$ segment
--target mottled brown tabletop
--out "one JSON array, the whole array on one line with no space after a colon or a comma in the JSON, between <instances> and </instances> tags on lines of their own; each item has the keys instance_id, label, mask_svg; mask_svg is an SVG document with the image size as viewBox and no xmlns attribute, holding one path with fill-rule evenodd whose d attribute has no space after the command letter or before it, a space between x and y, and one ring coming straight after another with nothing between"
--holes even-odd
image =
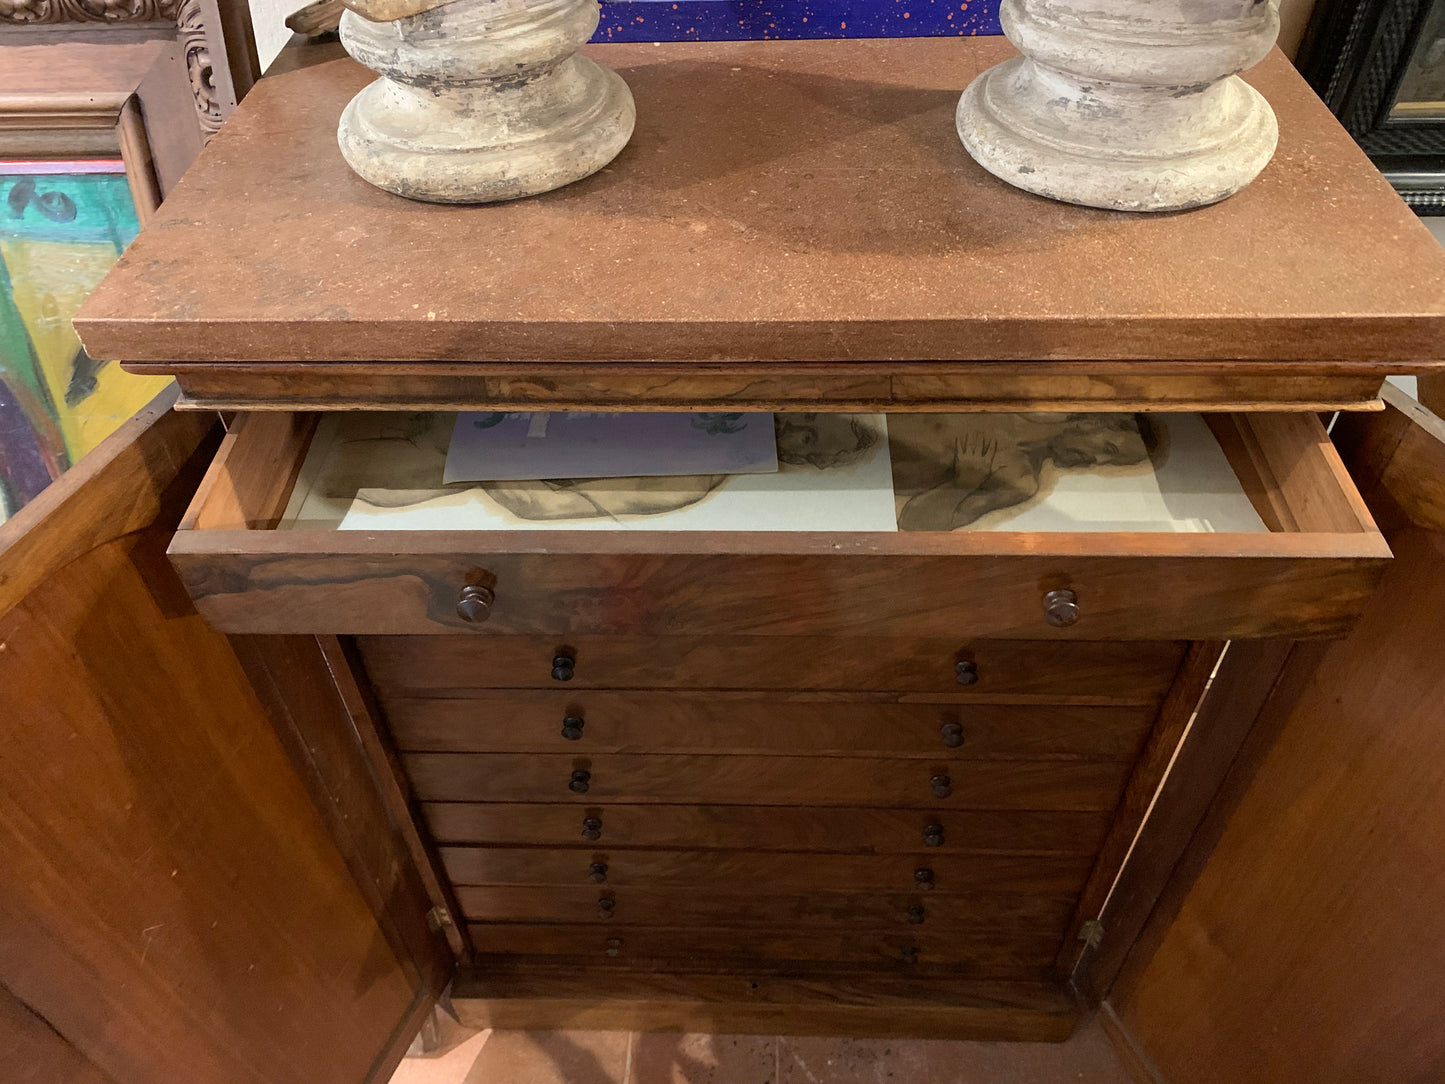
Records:
<instances>
[{"instance_id":1,"label":"mottled brown tabletop","mask_svg":"<svg viewBox=\"0 0 1445 1084\"><path fill-rule=\"evenodd\" d=\"M266 78L255 88L83 310L77 324L90 353L180 374L193 401L232 405L362 405L370 401L521 401L496 387L460 395L439 384L418 399L384 374L445 374L455 390L466 373L637 373L652 365L671 375L803 372L840 380L979 373L986 362L1000 373L1209 373L1216 384L1242 376L1339 382L1352 373L1356 391L1384 371L1414 371L1445 360L1445 254L1278 51L1247 76L1273 103L1282 130L1278 155L1256 183L1222 204L1173 215L1133 215L1060 205L1010 188L972 163L953 130L958 92L981 70L1013 53L1004 38L597 45L588 51L623 74L637 98L637 133L624 153L599 175L545 196L487 207L413 203L372 188L349 171L335 146L340 109L373 75L345 58ZM1229 394L1176 397L1241 404L1252 394L1236 385ZM1330 402L1323 390L1259 397ZM556 401L599 402L582 391Z\"/></svg>"}]
</instances>

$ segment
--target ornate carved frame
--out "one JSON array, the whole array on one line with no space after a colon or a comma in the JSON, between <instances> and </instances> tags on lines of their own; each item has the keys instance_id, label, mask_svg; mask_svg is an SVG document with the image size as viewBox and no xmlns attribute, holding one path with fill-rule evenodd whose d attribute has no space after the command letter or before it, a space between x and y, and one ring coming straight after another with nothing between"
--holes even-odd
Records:
<instances>
[{"instance_id":1,"label":"ornate carved frame","mask_svg":"<svg viewBox=\"0 0 1445 1084\"><path fill-rule=\"evenodd\" d=\"M1433 0L1323 0L1314 10L1296 64L1333 112L1405 199L1419 214L1445 215L1445 120L1390 118L1390 111Z\"/></svg>"},{"instance_id":2,"label":"ornate carved frame","mask_svg":"<svg viewBox=\"0 0 1445 1084\"><path fill-rule=\"evenodd\" d=\"M243 0L0 0L0 28L55 28L68 24L90 30L107 27L164 29L180 44L203 141L213 134L258 77L259 67L247 6Z\"/></svg>"}]
</instances>

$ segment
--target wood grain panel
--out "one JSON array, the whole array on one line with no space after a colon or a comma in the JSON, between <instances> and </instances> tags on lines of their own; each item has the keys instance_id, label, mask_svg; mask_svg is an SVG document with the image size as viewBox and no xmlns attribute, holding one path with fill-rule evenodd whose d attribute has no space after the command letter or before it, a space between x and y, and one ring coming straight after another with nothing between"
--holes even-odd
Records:
<instances>
[{"instance_id":1,"label":"wood grain panel","mask_svg":"<svg viewBox=\"0 0 1445 1084\"><path fill-rule=\"evenodd\" d=\"M728 850L851 853L928 853L956 851L1061 854L1093 854L1111 820L1107 811L909 810L720 805L537 804L457 802L427 802L420 809L433 838L442 843L472 843L497 846L528 845L591 847L601 843L610 848L651 847ZM582 834L586 817L600 821L599 840L590 843ZM925 844L924 829L931 825L942 827L942 845Z\"/></svg>"},{"instance_id":2,"label":"wood grain panel","mask_svg":"<svg viewBox=\"0 0 1445 1084\"><path fill-rule=\"evenodd\" d=\"M776 695L720 692L593 692L573 695L562 689L530 693L479 694L467 699L388 699L381 706L400 751L626 753L807 753L818 756L896 756L989 758L995 756L1062 757L1132 760L1140 750L1154 714L1152 708L915 704L792 696L781 702ZM563 735L565 717L582 721L566 731L573 739Z\"/></svg>"},{"instance_id":3,"label":"wood grain panel","mask_svg":"<svg viewBox=\"0 0 1445 1084\"><path fill-rule=\"evenodd\" d=\"M1382 523L1396 557L1374 601L1351 637L1315 654L1291 656L1280 683L1293 693L1260 717L1110 995L1124 1025L1173 1084L1266 1079L1430 1081L1445 1078L1445 1034L1438 1025L1445 970L1445 869L1437 859L1445 844L1445 679L1439 645L1445 633L1445 527L1439 515L1445 429L1387 388L1390 409L1371 424L1342 419L1341 450Z\"/></svg>"},{"instance_id":4,"label":"wood grain panel","mask_svg":"<svg viewBox=\"0 0 1445 1084\"><path fill-rule=\"evenodd\" d=\"M1335 636L1350 627L1373 587L1389 553L1377 534L1022 534L978 532L847 535L627 532L346 532L188 531L177 534L169 552L200 612L220 631L253 633L643 635L897 636L1085 640ZM498 597L485 624L472 626L455 612L463 585L491 582ZM1055 629L1044 620L1041 598L1058 586L1076 591L1083 615L1075 625Z\"/></svg>"},{"instance_id":5,"label":"wood grain panel","mask_svg":"<svg viewBox=\"0 0 1445 1084\"><path fill-rule=\"evenodd\" d=\"M475 695L473 690L497 688L547 688L572 693L592 689L702 689L777 690L782 702L801 690L879 690L916 693L929 702L969 703L1021 698L1039 702L1154 704L1165 694L1182 655L1184 645L1172 642L1074 643L969 640L964 638L720 637L590 637L574 638L453 636L444 638L362 637L356 640L368 675L382 699ZM575 659L574 676L564 684L551 678L552 659L561 652ZM958 662L972 663L977 682L960 686L956 672Z\"/></svg>"},{"instance_id":6,"label":"wood grain panel","mask_svg":"<svg viewBox=\"0 0 1445 1084\"><path fill-rule=\"evenodd\" d=\"M1034 1041L1061 1041L1073 1031L1077 1009L1055 981L986 981L934 975L921 985L916 977L885 969L849 970L792 964L783 975L755 965L740 973L715 970L603 967L591 961L486 957L477 968L459 975L454 986L454 1004L463 1023L473 1027L524 1028L611 1028L773 1035L781 1019L789 1020L798 1034ZM605 1000L595 996L598 989L608 990Z\"/></svg>"},{"instance_id":7,"label":"wood grain panel","mask_svg":"<svg viewBox=\"0 0 1445 1084\"><path fill-rule=\"evenodd\" d=\"M576 806L614 801L664 804L877 806L934 809L1111 810L1129 773L1127 763L1085 761L938 761L770 756L601 755L413 753L402 758L417 797L424 801L572 802ZM584 793L569 789L578 771L589 773ZM946 794L934 792L934 778L946 778Z\"/></svg>"},{"instance_id":8,"label":"wood grain panel","mask_svg":"<svg viewBox=\"0 0 1445 1084\"><path fill-rule=\"evenodd\" d=\"M429 995L384 930L297 774L229 645L186 606L184 593L164 561L164 544L205 464L190 455L205 442L199 419L159 411L124 426L49 490L52 515L18 517L6 525L0 580L23 579L28 561L59 556L42 582L0 610L0 687L5 688L6 736L0 780L0 983L118 1084L166 1080L204 1080L211 1084L355 1084L372 1078L389 1060L397 1030Z\"/></svg>"},{"instance_id":9,"label":"wood grain panel","mask_svg":"<svg viewBox=\"0 0 1445 1084\"><path fill-rule=\"evenodd\" d=\"M0 985L0 1050L4 1051L6 1063L5 1076L6 1084L115 1084L114 1080L87 1058L48 1024Z\"/></svg>"},{"instance_id":10,"label":"wood grain panel","mask_svg":"<svg viewBox=\"0 0 1445 1084\"><path fill-rule=\"evenodd\" d=\"M934 886L927 895L990 893L1069 896L1078 892L1091 864L1087 856L993 856L989 855L884 856L799 855L677 851L607 851L582 852L536 848L514 849L446 846L439 851L454 885L553 885L571 887L592 885L592 864L606 863L605 885L612 888L688 887L698 891L734 891L743 886L766 885L769 892L845 891L899 893L918 889L917 869L932 869Z\"/></svg>"},{"instance_id":11,"label":"wood grain panel","mask_svg":"<svg viewBox=\"0 0 1445 1084\"><path fill-rule=\"evenodd\" d=\"M974 896L919 892L903 894L816 892L800 895L774 895L740 889L724 892L699 892L689 888L588 887L470 886L457 890L464 917L478 921L590 923L605 929L615 924L652 926L679 925L698 927L770 927L780 929L899 929L931 933L941 930L982 932L1053 931L1056 946L1069 917L1070 903L1066 897L987 895ZM910 908L922 908L922 923L910 922ZM601 899L610 900L610 908L598 907Z\"/></svg>"},{"instance_id":12,"label":"wood grain panel","mask_svg":"<svg viewBox=\"0 0 1445 1084\"><path fill-rule=\"evenodd\" d=\"M699 965L724 960L824 961L837 963L882 964L921 971L941 968L947 972L978 977L1024 978L1042 976L1058 948L1058 935L1035 930L991 931L984 934L962 929L945 933L851 930L839 932L622 926L600 929L587 925L473 923L466 928L479 954L592 957L633 963L682 959ZM914 965L908 965L907 949L916 950Z\"/></svg>"}]
</instances>

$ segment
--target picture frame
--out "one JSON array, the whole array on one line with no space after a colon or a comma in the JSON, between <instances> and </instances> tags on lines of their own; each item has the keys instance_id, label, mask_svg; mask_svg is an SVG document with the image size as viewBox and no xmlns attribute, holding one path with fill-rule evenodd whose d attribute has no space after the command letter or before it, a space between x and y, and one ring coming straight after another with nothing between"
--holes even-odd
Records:
<instances>
[{"instance_id":1,"label":"picture frame","mask_svg":"<svg viewBox=\"0 0 1445 1084\"><path fill-rule=\"evenodd\" d=\"M1445 47L1445 16L1445 0L1323 0L1314 10L1297 58L1297 67L1404 199L1420 215L1445 215L1445 101L1407 102L1426 62L1434 83L1445 77Z\"/></svg>"}]
</instances>

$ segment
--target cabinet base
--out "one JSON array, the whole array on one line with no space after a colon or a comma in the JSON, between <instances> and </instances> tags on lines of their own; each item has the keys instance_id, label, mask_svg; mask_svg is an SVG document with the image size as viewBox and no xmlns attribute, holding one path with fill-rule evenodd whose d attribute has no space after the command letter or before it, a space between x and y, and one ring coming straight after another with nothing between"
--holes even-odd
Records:
<instances>
[{"instance_id":1,"label":"cabinet base","mask_svg":"<svg viewBox=\"0 0 1445 1084\"><path fill-rule=\"evenodd\" d=\"M1072 1033L1077 1019L1077 1005L1060 983L897 976L884 973L792 970L791 974L639 971L592 964L495 957L478 959L476 968L459 973L453 987L453 1005L465 1026L511 1029L588 1029L1005 1041L1064 1041Z\"/></svg>"}]
</instances>

